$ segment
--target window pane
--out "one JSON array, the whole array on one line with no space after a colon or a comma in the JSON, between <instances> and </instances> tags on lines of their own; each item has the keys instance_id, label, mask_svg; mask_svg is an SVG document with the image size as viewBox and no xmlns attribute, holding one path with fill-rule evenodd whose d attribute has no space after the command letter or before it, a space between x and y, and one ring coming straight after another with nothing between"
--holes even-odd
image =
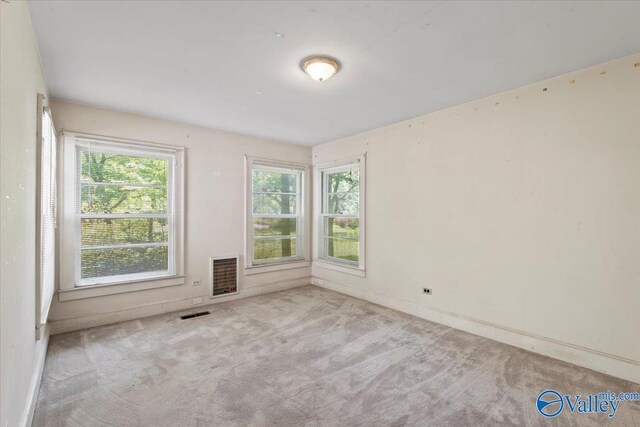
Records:
<instances>
[{"instance_id":1,"label":"window pane","mask_svg":"<svg viewBox=\"0 0 640 427\"><path fill-rule=\"evenodd\" d=\"M81 213L167 213L167 188L142 187L138 187L115 185L96 185L82 184L81 191Z\"/></svg>"},{"instance_id":2,"label":"window pane","mask_svg":"<svg viewBox=\"0 0 640 427\"><path fill-rule=\"evenodd\" d=\"M359 235L359 218L341 217L327 217L325 220L325 235L333 237L348 238L358 239Z\"/></svg>"},{"instance_id":3,"label":"window pane","mask_svg":"<svg viewBox=\"0 0 640 427\"><path fill-rule=\"evenodd\" d=\"M345 171L332 173L327 173L325 176L327 180L327 184L326 191L329 193L359 192L359 169L354 169Z\"/></svg>"},{"instance_id":4,"label":"window pane","mask_svg":"<svg viewBox=\"0 0 640 427\"><path fill-rule=\"evenodd\" d=\"M285 239L254 239L254 260L261 260L279 258L297 256L296 239L294 238L289 238Z\"/></svg>"},{"instance_id":5,"label":"window pane","mask_svg":"<svg viewBox=\"0 0 640 427\"><path fill-rule=\"evenodd\" d=\"M347 240L336 238L326 237L325 240L327 256L343 260L357 263L359 260L359 242L356 240Z\"/></svg>"},{"instance_id":6,"label":"window pane","mask_svg":"<svg viewBox=\"0 0 640 427\"><path fill-rule=\"evenodd\" d=\"M252 179L253 192L256 193L270 192L285 193L297 193L297 173L288 173L278 172L256 169L254 169Z\"/></svg>"},{"instance_id":7,"label":"window pane","mask_svg":"<svg viewBox=\"0 0 640 427\"><path fill-rule=\"evenodd\" d=\"M163 218L111 219L87 219L85 218L81 220L81 246L92 246L122 244L155 243L168 242L168 233L167 220Z\"/></svg>"},{"instance_id":8,"label":"window pane","mask_svg":"<svg viewBox=\"0 0 640 427\"><path fill-rule=\"evenodd\" d=\"M297 230L297 218L267 219L269 218L254 218L254 236L286 236L295 235Z\"/></svg>"},{"instance_id":9,"label":"window pane","mask_svg":"<svg viewBox=\"0 0 640 427\"><path fill-rule=\"evenodd\" d=\"M272 194L257 194L253 193L253 214L297 214L296 203L296 195Z\"/></svg>"},{"instance_id":10,"label":"window pane","mask_svg":"<svg viewBox=\"0 0 640 427\"><path fill-rule=\"evenodd\" d=\"M118 183L126 183L156 185L167 185L167 179L168 161L165 159L161 159L149 157L140 157L116 154L108 154L86 148L81 148L80 151L81 172L82 180L95 182Z\"/></svg>"},{"instance_id":11,"label":"window pane","mask_svg":"<svg viewBox=\"0 0 640 427\"><path fill-rule=\"evenodd\" d=\"M335 193L333 194L329 194L327 198L327 205L325 213L334 214L359 214L359 193Z\"/></svg>"},{"instance_id":12,"label":"window pane","mask_svg":"<svg viewBox=\"0 0 640 427\"><path fill-rule=\"evenodd\" d=\"M162 246L160 247L136 248L108 249L90 250L81 251L81 278L85 279L90 278L130 274L147 272L168 271L168 246Z\"/></svg>"}]
</instances>

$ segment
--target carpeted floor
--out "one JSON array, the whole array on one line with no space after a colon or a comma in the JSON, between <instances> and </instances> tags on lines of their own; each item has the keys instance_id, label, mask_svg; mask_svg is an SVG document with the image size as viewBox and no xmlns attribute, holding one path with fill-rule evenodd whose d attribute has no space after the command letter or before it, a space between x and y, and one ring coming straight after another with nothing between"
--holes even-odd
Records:
<instances>
[{"instance_id":1,"label":"carpeted floor","mask_svg":"<svg viewBox=\"0 0 640 427\"><path fill-rule=\"evenodd\" d=\"M614 425L640 426L640 402L621 402L614 419L601 414L571 414L566 410L553 420L541 417L534 404L539 392L551 388L567 394L587 394L605 391L640 391L638 385L433 323L363 301L315 287L311 286L210 306L211 315L181 321L175 313L55 336L50 344L33 426L269 426L391 426Z\"/></svg>"}]
</instances>

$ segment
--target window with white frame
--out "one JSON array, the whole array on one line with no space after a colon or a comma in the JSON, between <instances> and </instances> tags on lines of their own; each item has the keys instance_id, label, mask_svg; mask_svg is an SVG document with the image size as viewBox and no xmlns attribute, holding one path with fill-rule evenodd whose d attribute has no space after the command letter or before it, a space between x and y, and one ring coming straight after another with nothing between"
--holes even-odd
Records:
<instances>
[{"instance_id":1,"label":"window with white frame","mask_svg":"<svg viewBox=\"0 0 640 427\"><path fill-rule=\"evenodd\" d=\"M39 220L38 239L39 256L38 271L38 288L36 294L37 301L36 308L36 326L39 331L46 322L55 290L56 230L57 197L56 186L56 163L57 144L56 134L50 110L43 106L44 96L39 94L38 101L38 126L39 142L38 146L39 168L38 175L39 197L38 216ZM41 338L39 333L36 338Z\"/></svg>"},{"instance_id":2,"label":"window with white frame","mask_svg":"<svg viewBox=\"0 0 640 427\"><path fill-rule=\"evenodd\" d=\"M182 274L182 229L183 193L182 148L116 140L94 139L69 135L65 140L65 193L65 212L68 225L65 230L67 263L72 260L74 287L82 287L159 279Z\"/></svg>"},{"instance_id":3,"label":"window with white frame","mask_svg":"<svg viewBox=\"0 0 640 427\"><path fill-rule=\"evenodd\" d=\"M350 162L319 168L319 176L321 191L319 223L319 259L351 267L364 269L364 155Z\"/></svg>"},{"instance_id":4,"label":"window with white frame","mask_svg":"<svg viewBox=\"0 0 640 427\"><path fill-rule=\"evenodd\" d=\"M247 204L247 252L246 257L248 267L255 266L301 260L305 258L306 233L304 216L305 197L304 193L306 166L285 164L264 160L248 159L247 178L248 199Z\"/></svg>"}]
</instances>

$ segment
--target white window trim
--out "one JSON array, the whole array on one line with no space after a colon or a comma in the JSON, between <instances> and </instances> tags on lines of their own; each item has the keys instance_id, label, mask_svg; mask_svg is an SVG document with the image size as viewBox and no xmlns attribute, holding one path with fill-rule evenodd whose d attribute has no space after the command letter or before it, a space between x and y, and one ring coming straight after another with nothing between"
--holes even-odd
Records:
<instances>
[{"instance_id":1,"label":"white window trim","mask_svg":"<svg viewBox=\"0 0 640 427\"><path fill-rule=\"evenodd\" d=\"M361 269L355 266L350 266L346 264L328 261L321 258L317 259L313 262L314 267L319 267L325 269L339 272L356 276L361 277L366 277L366 273L365 269Z\"/></svg>"},{"instance_id":2,"label":"white window trim","mask_svg":"<svg viewBox=\"0 0 640 427\"><path fill-rule=\"evenodd\" d=\"M322 267L333 270L364 277L366 270L366 220L366 152L364 154L352 157L319 164L314 166L314 210L313 233L314 244L313 249L313 258L314 266ZM322 244L322 240L320 234L322 217L322 202L324 195L322 176L323 172L338 171L357 164L360 172L359 195L359 261L357 265L338 261L321 256L320 244Z\"/></svg>"},{"instance_id":3,"label":"white window trim","mask_svg":"<svg viewBox=\"0 0 640 427\"><path fill-rule=\"evenodd\" d=\"M308 195L310 190L309 173L310 166L302 163L286 162L250 156L245 156L245 261L245 274L249 275L284 270L288 269L309 267L311 263L309 257L309 225L310 199ZM300 182L298 188L298 206L300 210L296 242L298 253L297 257L289 257L278 260L254 262L253 257L254 250L253 243L253 215L252 206L253 202L252 177L252 172L255 166L280 169L291 169L300 171Z\"/></svg>"},{"instance_id":4,"label":"white window trim","mask_svg":"<svg viewBox=\"0 0 640 427\"><path fill-rule=\"evenodd\" d=\"M60 236L61 260L59 301L94 297L184 284L184 195L184 147L166 145L126 139L93 135L67 131L62 131L62 155L63 163L61 181L63 211ZM76 261L77 255L77 232L78 223L76 212L76 146L93 143L109 147L110 151L124 154L146 152L151 156L172 156L175 160L172 175L169 180L172 190L169 195L174 219L171 225L173 239L169 241L170 258L174 263L169 274L152 275L148 273L99 278L94 283L79 285L77 281L79 265Z\"/></svg>"}]
</instances>

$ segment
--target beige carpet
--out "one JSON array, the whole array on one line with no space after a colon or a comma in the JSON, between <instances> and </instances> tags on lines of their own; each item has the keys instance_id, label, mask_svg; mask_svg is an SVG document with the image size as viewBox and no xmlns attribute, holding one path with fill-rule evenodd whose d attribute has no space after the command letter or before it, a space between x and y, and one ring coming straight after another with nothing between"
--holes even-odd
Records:
<instances>
[{"instance_id":1,"label":"beige carpet","mask_svg":"<svg viewBox=\"0 0 640 427\"><path fill-rule=\"evenodd\" d=\"M640 386L634 384L433 323L343 295L310 286L211 306L212 315L181 321L176 313L101 327L52 337L35 414L34 426L292 426L419 425L442 426L553 425L617 425L640 426L640 403L623 402L612 420L605 415L561 413L556 419L545 419L536 411L535 400L540 392L551 387L567 394L586 394L607 391L640 391Z\"/></svg>"}]
</instances>

